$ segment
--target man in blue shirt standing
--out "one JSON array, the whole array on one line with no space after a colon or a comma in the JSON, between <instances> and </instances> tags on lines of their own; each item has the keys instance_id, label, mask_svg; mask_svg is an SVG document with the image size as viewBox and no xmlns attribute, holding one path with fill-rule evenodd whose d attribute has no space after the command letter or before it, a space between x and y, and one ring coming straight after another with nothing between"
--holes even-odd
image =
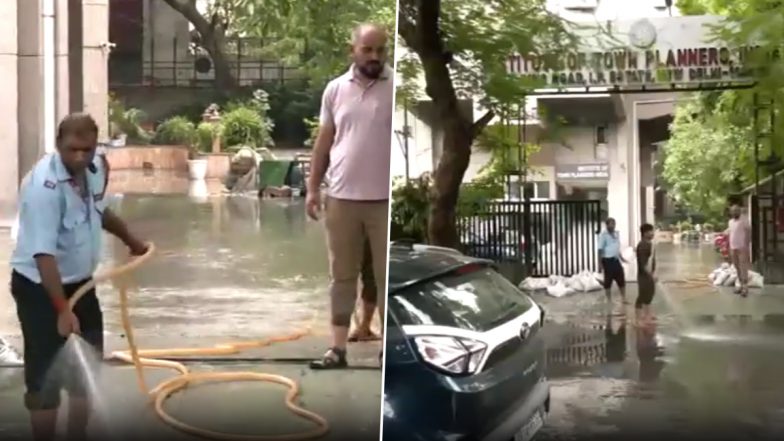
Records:
<instances>
[{"instance_id":1,"label":"man in blue shirt standing","mask_svg":"<svg viewBox=\"0 0 784 441\"><path fill-rule=\"evenodd\" d=\"M600 234L598 242L599 264L604 276L604 287L608 301L611 299L611 288L614 281L620 290L622 300L626 303L625 288L625 274L624 269L621 263L620 246L620 240L618 232L615 230L616 222L612 217L606 220L606 229Z\"/></svg>"},{"instance_id":2,"label":"man in blue shirt standing","mask_svg":"<svg viewBox=\"0 0 784 441\"><path fill-rule=\"evenodd\" d=\"M147 246L128 231L126 224L106 206L105 193L108 180L108 164L103 156L96 156L98 127L89 114L71 114L59 124L57 136L57 152L43 156L25 178L20 190L19 225L16 247L11 258L11 292L15 301L24 341L24 363L26 390L25 405L30 412L34 439L39 440L54 439L61 388L69 391L68 439L85 439L88 418L88 404L84 385L77 378L78 372L49 370L70 333L78 334L101 354L103 350L103 316L94 288L69 311L67 302L76 290L90 280L100 261L102 230L106 230L123 241L134 255L144 254Z\"/></svg>"}]
</instances>

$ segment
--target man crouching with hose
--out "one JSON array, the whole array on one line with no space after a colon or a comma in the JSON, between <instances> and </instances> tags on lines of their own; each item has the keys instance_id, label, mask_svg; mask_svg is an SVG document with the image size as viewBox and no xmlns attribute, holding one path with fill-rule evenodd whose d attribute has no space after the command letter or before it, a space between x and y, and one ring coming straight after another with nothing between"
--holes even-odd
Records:
<instances>
[{"instance_id":1,"label":"man crouching with hose","mask_svg":"<svg viewBox=\"0 0 784 441\"><path fill-rule=\"evenodd\" d=\"M109 173L108 164L103 156L96 156L98 127L90 115L78 113L67 116L59 125L57 135L57 151L40 159L23 181L20 191L18 236L16 246L11 258L11 292L15 301L24 341L25 406L30 411L33 435L37 441L54 439L61 388L69 391L68 439L85 439L88 420L88 402L84 385L75 379L79 373L69 372L63 376L49 370L70 334L77 333L99 352L103 353L103 318L95 288L89 292L69 311L68 300L78 288L89 281L100 260L102 230L106 230L123 241L134 255L143 255L147 245L129 232L124 222L107 207L104 199Z\"/></svg>"}]
</instances>

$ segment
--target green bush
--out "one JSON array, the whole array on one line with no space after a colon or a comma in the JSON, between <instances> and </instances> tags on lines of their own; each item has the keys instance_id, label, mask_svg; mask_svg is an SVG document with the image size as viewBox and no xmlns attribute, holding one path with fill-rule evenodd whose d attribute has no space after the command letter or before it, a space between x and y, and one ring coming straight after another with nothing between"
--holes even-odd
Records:
<instances>
[{"instance_id":1,"label":"green bush","mask_svg":"<svg viewBox=\"0 0 784 441\"><path fill-rule=\"evenodd\" d=\"M196 128L196 147L199 152L207 153L212 151L212 146L214 137L221 134L223 128L222 124L216 124L208 122L201 122Z\"/></svg>"},{"instance_id":2,"label":"green bush","mask_svg":"<svg viewBox=\"0 0 784 441\"><path fill-rule=\"evenodd\" d=\"M255 148L274 147L272 132L274 128L274 123L268 116L270 108L268 95L263 89L258 89L253 94L252 99L229 102L226 106L226 112L222 117L223 143L229 151L237 148L235 147L246 146Z\"/></svg>"},{"instance_id":3,"label":"green bush","mask_svg":"<svg viewBox=\"0 0 784 441\"><path fill-rule=\"evenodd\" d=\"M109 135L113 139L122 134L126 135L126 142L130 144L143 145L149 144L152 136L140 126L147 117L147 116L142 110L134 108L126 109L122 102L121 102L112 95L109 96L109 111L110 131Z\"/></svg>"},{"instance_id":4,"label":"green bush","mask_svg":"<svg viewBox=\"0 0 784 441\"><path fill-rule=\"evenodd\" d=\"M308 128L309 132L309 137L303 144L307 147L312 148L315 142L316 138L318 134L319 124L319 120L317 116L313 118L308 118L304 120L304 122Z\"/></svg>"},{"instance_id":5,"label":"green bush","mask_svg":"<svg viewBox=\"0 0 784 441\"><path fill-rule=\"evenodd\" d=\"M419 178L413 178L406 182L401 178L395 178L393 182L390 224L390 240L407 239L426 244L428 238L427 227L429 212L429 192L431 181L427 174Z\"/></svg>"},{"instance_id":6,"label":"green bush","mask_svg":"<svg viewBox=\"0 0 784 441\"><path fill-rule=\"evenodd\" d=\"M693 225L688 221L683 221L678 224L678 231L682 233L692 231L693 229Z\"/></svg>"},{"instance_id":7,"label":"green bush","mask_svg":"<svg viewBox=\"0 0 784 441\"><path fill-rule=\"evenodd\" d=\"M222 118L223 134L223 144L229 148L241 146L248 146L256 148L261 147L268 147L271 143L271 139L263 118L254 109L247 107L238 107L224 114Z\"/></svg>"},{"instance_id":8,"label":"green bush","mask_svg":"<svg viewBox=\"0 0 784 441\"><path fill-rule=\"evenodd\" d=\"M174 116L161 123L157 128L153 139L153 143L159 145L184 145L190 147L196 142L196 129L194 124L185 117L181 116Z\"/></svg>"},{"instance_id":9,"label":"green bush","mask_svg":"<svg viewBox=\"0 0 784 441\"><path fill-rule=\"evenodd\" d=\"M306 120L313 115L318 115L323 91L323 87L314 87L304 82L294 81L286 81L288 82L265 85L265 90L269 93L270 115L271 119L275 121L275 126L272 132L272 136L279 144L301 146L309 139L311 132Z\"/></svg>"}]
</instances>

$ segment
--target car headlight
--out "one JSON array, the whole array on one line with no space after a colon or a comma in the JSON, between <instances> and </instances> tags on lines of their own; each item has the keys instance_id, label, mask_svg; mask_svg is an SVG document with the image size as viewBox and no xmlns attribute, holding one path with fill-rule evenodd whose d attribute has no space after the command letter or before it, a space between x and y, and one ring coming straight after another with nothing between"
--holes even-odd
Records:
<instances>
[{"instance_id":1,"label":"car headlight","mask_svg":"<svg viewBox=\"0 0 784 441\"><path fill-rule=\"evenodd\" d=\"M445 336L416 336L414 340L417 351L425 362L439 370L455 375L468 375L476 372L487 349L487 344L474 340L464 338Z\"/></svg>"}]
</instances>

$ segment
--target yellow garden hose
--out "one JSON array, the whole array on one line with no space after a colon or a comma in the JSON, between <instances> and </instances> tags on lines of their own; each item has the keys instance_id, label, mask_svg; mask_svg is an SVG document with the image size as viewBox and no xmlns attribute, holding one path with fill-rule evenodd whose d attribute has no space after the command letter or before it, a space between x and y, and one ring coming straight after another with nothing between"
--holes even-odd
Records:
<instances>
[{"instance_id":1,"label":"yellow garden hose","mask_svg":"<svg viewBox=\"0 0 784 441\"><path fill-rule=\"evenodd\" d=\"M79 288L68 302L71 309L81 297L98 283L107 280L114 280L119 291L122 322L128 340L129 350L113 352L111 357L134 365L140 390L151 397L157 415L166 423L180 430L193 435L219 440L234 441L290 441L311 439L323 436L329 431L329 424L323 417L299 406L295 401L299 393L299 386L295 381L285 376L253 372L225 372L191 373L183 363L158 359L159 357L236 355L247 349L264 347L279 343L297 340L311 334L311 326L289 335L279 336L257 341L223 344L208 348L183 348L148 350L139 350L135 342L128 309L127 276L149 260L155 251L154 244L149 244L147 252L126 264L110 269ZM234 382L237 381L253 381L272 382L286 386L288 391L285 397L285 406L295 414L314 423L316 427L308 431L293 434L275 435L240 435L213 431L196 427L176 419L165 411L164 404L167 398L191 384L211 382ZM144 367L168 368L177 371L179 375L161 383L152 389L148 389L144 376Z\"/></svg>"},{"instance_id":2,"label":"yellow garden hose","mask_svg":"<svg viewBox=\"0 0 784 441\"><path fill-rule=\"evenodd\" d=\"M671 285L676 286L680 289L701 289L708 288L713 286L707 278L702 278L693 277L689 278L679 279L666 280L661 282L662 284L667 285Z\"/></svg>"}]
</instances>

